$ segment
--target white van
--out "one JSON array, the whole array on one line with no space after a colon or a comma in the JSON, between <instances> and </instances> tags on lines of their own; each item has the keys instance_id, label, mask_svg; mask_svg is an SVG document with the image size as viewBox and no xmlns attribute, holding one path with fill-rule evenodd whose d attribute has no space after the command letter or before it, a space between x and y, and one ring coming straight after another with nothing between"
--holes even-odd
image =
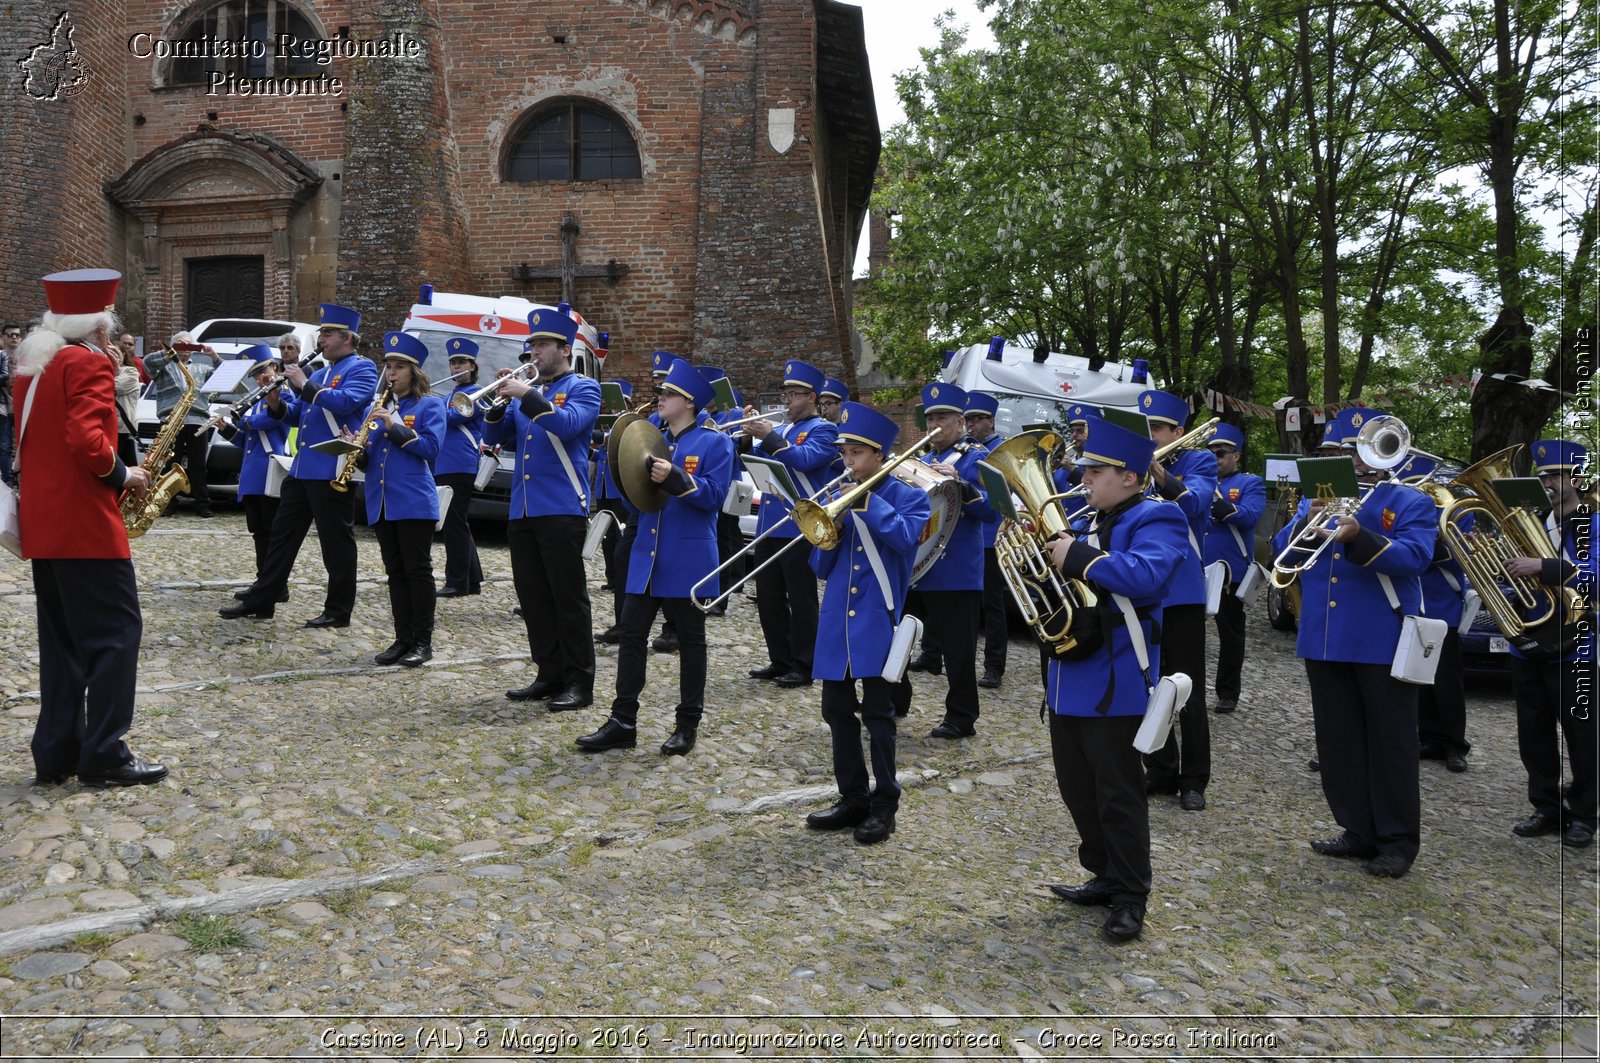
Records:
<instances>
[{"instance_id":1,"label":"white van","mask_svg":"<svg viewBox=\"0 0 1600 1063\"><path fill-rule=\"evenodd\" d=\"M422 340L431 352L427 366L437 394L447 396L455 385L445 386L445 378L449 375L445 345L451 337L466 336L478 344L478 386L487 386L500 368L517 368L529 333L528 316L537 309L558 309L514 296L487 297L434 291L432 285L421 285L418 301L412 306L401 330ZM579 325L572 352L573 367L580 374L600 380L609 334L598 331L575 310L567 310ZM509 510L513 455L500 454L500 469L486 488L473 494L469 516L506 520Z\"/></svg>"},{"instance_id":2,"label":"white van","mask_svg":"<svg viewBox=\"0 0 1600 1063\"><path fill-rule=\"evenodd\" d=\"M975 345L953 352L939 377L968 391L990 394L1000 401L995 430L1004 439L1023 431L1026 425L1049 424L1064 432L1066 425L1065 407L1084 401L1100 407L1113 406L1137 414L1141 392L1154 387L1142 360L1131 364L1106 362L1099 371L1090 369L1087 358L1051 352L1037 359L1032 349L996 338L988 345Z\"/></svg>"}]
</instances>

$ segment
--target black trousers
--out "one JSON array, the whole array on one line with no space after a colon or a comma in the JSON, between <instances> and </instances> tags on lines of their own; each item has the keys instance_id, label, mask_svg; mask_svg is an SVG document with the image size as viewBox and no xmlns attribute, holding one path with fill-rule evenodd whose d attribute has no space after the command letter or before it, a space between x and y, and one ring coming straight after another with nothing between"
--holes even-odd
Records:
<instances>
[{"instance_id":1,"label":"black trousers","mask_svg":"<svg viewBox=\"0 0 1600 1063\"><path fill-rule=\"evenodd\" d=\"M443 529L446 556L444 586L462 593L477 593L484 578L468 518L468 512L474 492L475 475L469 472L435 475L437 485L452 487L453 493L445 518Z\"/></svg>"},{"instance_id":2,"label":"black trousers","mask_svg":"<svg viewBox=\"0 0 1600 1063\"><path fill-rule=\"evenodd\" d=\"M1572 785L1565 802L1570 819L1592 825L1596 824L1597 762L1596 691L1594 685L1596 671L1594 662L1570 661L1536 661L1513 657L1511 662L1517 714L1519 754L1528 776L1528 797L1536 810L1554 814L1562 809L1560 786L1562 777L1560 737L1564 735L1572 773Z\"/></svg>"},{"instance_id":3,"label":"black trousers","mask_svg":"<svg viewBox=\"0 0 1600 1063\"><path fill-rule=\"evenodd\" d=\"M985 671L997 677L1003 676L1006 668L1009 638L1007 608L1009 593L1000 570L995 549L989 548L985 550L982 608L984 639L984 661Z\"/></svg>"},{"instance_id":4,"label":"black trousers","mask_svg":"<svg viewBox=\"0 0 1600 1063\"><path fill-rule=\"evenodd\" d=\"M1080 838L1078 853L1080 864L1094 876L1106 880L1116 901L1144 903L1151 889L1152 876L1148 806L1140 754L1132 745L1143 718L1136 716L1077 717L1051 713L1050 718L1050 742L1058 788Z\"/></svg>"},{"instance_id":5,"label":"black trousers","mask_svg":"<svg viewBox=\"0 0 1600 1063\"><path fill-rule=\"evenodd\" d=\"M659 609L676 628L680 647L679 699L675 712L676 726L698 727L704 711L704 692L707 670L707 648L705 636L705 615L687 598L658 598L647 595L625 595L621 614L616 693L611 710L613 719L630 726L636 726L640 696L645 684L648 654L647 639Z\"/></svg>"},{"instance_id":6,"label":"black trousers","mask_svg":"<svg viewBox=\"0 0 1600 1063\"><path fill-rule=\"evenodd\" d=\"M72 773L95 774L113 770L133 758L123 738L132 724L142 621L133 564L127 559L34 559L32 563L40 648L40 711L31 745L37 775L48 777Z\"/></svg>"},{"instance_id":7,"label":"black trousers","mask_svg":"<svg viewBox=\"0 0 1600 1063\"><path fill-rule=\"evenodd\" d=\"M1435 683L1418 687L1418 714L1420 747L1436 749L1443 756L1468 753L1470 746L1465 737L1466 705L1462 678L1460 636L1453 626L1447 633L1441 648Z\"/></svg>"},{"instance_id":8,"label":"black trousers","mask_svg":"<svg viewBox=\"0 0 1600 1063\"><path fill-rule=\"evenodd\" d=\"M718 541L719 564L726 564L743 549L744 543L737 516L721 512L718 517L716 528ZM748 569L748 557L743 563L732 565L723 572L720 578L720 586L725 589L738 581Z\"/></svg>"},{"instance_id":9,"label":"black trousers","mask_svg":"<svg viewBox=\"0 0 1600 1063\"><path fill-rule=\"evenodd\" d=\"M617 578L617 565L616 550L622 537L621 526L629 517L620 499L607 498L597 501L597 511L609 511L615 519L602 539L601 549L606 583L616 597L616 610L613 615L620 616L620 599L623 592ZM626 572L626 559L621 562Z\"/></svg>"},{"instance_id":10,"label":"black trousers","mask_svg":"<svg viewBox=\"0 0 1600 1063\"><path fill-rule=\"evenodd\" d=\"M173 450L173 462L183 464L190 486L189 494L199 508L209 507L209 500L206 465L210 433L200 434L205 425L201 424L185 423L180 430Z\"/></svg>"},{"instance_id":11,"label":"black trousers","mask_svg":"<svg viewBox=\"0 0 1600 1063\"><path fill-rule=\"evenodd\" d=\"M285 478L263 570L243 603L253 608L269 608L282 596L302 543L313 522L317 529L322 558L329 578L323 612L348 619L353 610L356 596L357 550L353 528L354 493L334 491L328 481Z\"/></svg>"},{"instance_id":12,"label":"black trousers","mask_svg":"<svg viewBox=\"0 0 1600 1063\"><path fill-rule=\"evenodd\" d=\"M530 651L538 680L554 680L592 694L595 671L595 658L591 610L585 567L581 555L588 520L579 514L514 519L507 524L507 543L512 563L513 581L528 636Z\"/></svg>"},{"instance_id":13,"label":"black trousers","mask_svg":"<svg viewBox=\"0 0 1600 1063\"><path fill-rule=\"evenodd\" d=\"M248 530L253 540L256 568L256 578L258 582L265 570L272 530L279 505L279 498L266 495L248 495L242 499Z\"/></svg>"},{"instance_id":14,"label":"black trousers","mask_svg":"<svg viewBox=\"0 0 1600 1063\"><path fill-rule=\"evenodd\" d=\"M1161 672L1163 676L1184 673L1191 678L1193 686L1165 745L1145 759L1149 782L1155 790L1206 791L1211 772L1211 757L1206 698L1205 606L1201 604L1165 606L1162 617Z\"/></svg>"},{"instance_id":15,"label":"black trousers","mask_svg":"<svg viewBox=\"0 0 1600 1063\"><path fill-rule=\"evenodd\" d=\"M1420 850L1420 810L1418 742L1416 722L1417 686L1391 678L1388 665L1309 660L1305 661L1312 699L1315 731L1323 792L1335 820L1357 845L1374 847L1381 853L1399 854L1409 865Z\"/></svg>"},{"instance_id":16,"label":"black trousers","mask_svg":"<svg viewBox=\"0 0 1600 1063\"><path fill-rule=\"evenodd\" d=\"M930 642L944 658L944 673L948 683L943 722L963 731L972 729L980 715L978 696L976 665L977 639L982 597L981 590L959 591L917 591L912 594L911 609L924 623L925 647Z\"/></svg>"},{"instance_id":17,"label":"black trousers","mask_svg":"<svg viewBox=\"0 0 1600 1063\"><path fill-rule=\"evenodd\" d=\"M637 537L637 518L633 517L629 520L626 528L619 537L612 552L613 564L610 578L613 598L613 615L616 624L620 623L630 565L631 550Z\"/></svg>"},{"instance_id":18,"label":"black trousers","mask_svg":"<svg viewBox=\"0 0 1600 1063\"><path fill-rule=\"evenodd\" d=\"M126 465L131 467L139 464L139 454L137 440L131 433L119 433L118 440L118 457Z\"/></svg>"},{"instance_id":19,"label":"black trousers","mask_svg":"<svg viewBox=\"0 0 1600 1063\"><path fill-rule=\"evenodd\" d=\"M434 521L424 519L379 520L373 525L388 578L387 584L397 641L430 642L434 628L436 595L431 559Z\"/></svg>"},{"instance_id":20,"label":"black trousers","mask_svg":"<svg viewBox=\"0 0 1600 1063\"><path fill-rule=\"evenodd\" d=\"M1230 583L1224 588L1218 613L1215 618L1219 649L1214 691L1218 699L1237 701L1241 694L1241 673L1246 647L1247 631L1245 605L1236 595L1237 583Z\"/></svg>"},{"instance_id":21,"label":"black trousers","mask_svg":"<svg viewBox=\"0 0 1600 1063\"><path fill-rule=\"evenodd\" d=\"M821 713L830 730L834 771L842 802L883 812L897 811L901 790L896 778L896 704L902 702L909 704L911 690L908 681L893 684L880 677L861 678L862 694L858 700L854 678L822 681ZM863 723L868 733L873 787L869 795L869 776L862 748L861 731Z\"/></svg>"},{"instance_id":22,"label":"black trousers","mask_svg":"<svg viewBox=\"0 0 1600 1063\"><path fill-rule=\"evenodd\" d=\"M775 666L811 677L818 617L818 582L809 565L809 544L792 545L796 540L772 537L756 546L755 563L763 564L784 547L790 547L777 562L767 567L756 576L758 613L770 660Z\"/></svg>"}]
</instances>

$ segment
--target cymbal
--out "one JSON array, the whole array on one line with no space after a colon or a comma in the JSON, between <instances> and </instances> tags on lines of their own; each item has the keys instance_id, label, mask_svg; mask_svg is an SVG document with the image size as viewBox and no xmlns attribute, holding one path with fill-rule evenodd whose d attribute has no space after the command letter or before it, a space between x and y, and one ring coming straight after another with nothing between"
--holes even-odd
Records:
<instances>
[{"instance_id":1,"label":"cymbal","mask_svg":"<svg viewBox=\"0 0 1600 1063\"><path fill-rule=\"evenodd\" d=\"M642 512L655 513L664 507L669 496L662 486L651 480L646 455L667 459L669 451L662 432L645 418L637 418L624 426L616 446L616 455L612 473L621 492L630 503Z\"/></svg>"},{"instance_id":2,"label":"cymbal","mask_svg":"<svg viewBox=\"0 0 1600 1063\"><path fill-rule=\"evenodd\" d=\"M618 455L617 451L625 428L635 420L643 419L637 413L629 412L618 416L607 432L606 441L608 465L613 470L617 468Z\"/></svg>"}]
</instances>

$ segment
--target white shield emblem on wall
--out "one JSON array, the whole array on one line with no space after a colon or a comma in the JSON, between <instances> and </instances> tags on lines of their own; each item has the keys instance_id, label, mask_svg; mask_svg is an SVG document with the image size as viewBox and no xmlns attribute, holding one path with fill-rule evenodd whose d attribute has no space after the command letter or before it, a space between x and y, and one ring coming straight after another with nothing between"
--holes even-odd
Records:
<instances>
[{"instance_id":1,"label":"white shield emblem on wall","mask_svg":"<svg viewBox=\"0 0 1600 1063\"><path fill-rule=\"evenodd\" d=\"M794 143L795 110L791 108L772 108L768 112L769 143L780 154L786 153Z\"/></svg>"}]
</instances>

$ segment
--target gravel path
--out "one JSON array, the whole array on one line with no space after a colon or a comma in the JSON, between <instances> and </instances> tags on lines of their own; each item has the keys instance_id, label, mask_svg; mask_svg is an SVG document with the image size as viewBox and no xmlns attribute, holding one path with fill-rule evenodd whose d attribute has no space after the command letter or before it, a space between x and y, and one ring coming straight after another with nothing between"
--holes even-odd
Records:
<instances>
[{"instance_id":1,"label":"gravel path","mask_svg":"<svg viewBox=\"0 0 1600 1063\"><path fill-rule=\"evenodd\" d=\"M300 622L321 610L322 580L314 542L303 548L292 599L272 621L221 621L215 614L252 564L242 514L226 511L213 521L178 515L134 545L146 623L133 748L173 768L163 784L117 792L29 786L38 650L28 566L0 565L0 632L16 650L0 670L0 736L7 762L0 797L0 1058L493 1057L1075 1058L1104 1056L1437 1057L1596 1055L1597 854L1509 833L1527 810L1508 682L1469 686L1470 772L1422 764L1424 849L1410 875L1392 882L1310 852L1306 841L1335 832L1307 758L1313 755L1308 695L1291 639L1253 618L1242 709L1212 722L1215 774L1202 814L1160 797L1152 807L1156 882L1144 939L1115 947L1096 933L1103 911L1059 903L1043 886L1082 879L1037 712L1036 653L1018 637L1003 689L985 692L978 737L952 745L925 737L940 715L943 683L923 676L899 746L907 791L894 838L872 849L803 828L804 813L829 801L833 783L817 688L786 691L744 677L765 660L753 602L707 622L712 645L707 718L691 757L660 758L676 693L676 658L653 654L637 750L586 757L571 742L603 721L616 651L600 646L599 707L561 716L504 700L503 690L531 681L502 535L482 543L485 595L440 603L434 662L415 672L370 664L391 637L376 540L360 535L361 596L349 630L307 631ZM609 622L610 595L595 593L596 627Z\"/></svg>"}]
</instances>

